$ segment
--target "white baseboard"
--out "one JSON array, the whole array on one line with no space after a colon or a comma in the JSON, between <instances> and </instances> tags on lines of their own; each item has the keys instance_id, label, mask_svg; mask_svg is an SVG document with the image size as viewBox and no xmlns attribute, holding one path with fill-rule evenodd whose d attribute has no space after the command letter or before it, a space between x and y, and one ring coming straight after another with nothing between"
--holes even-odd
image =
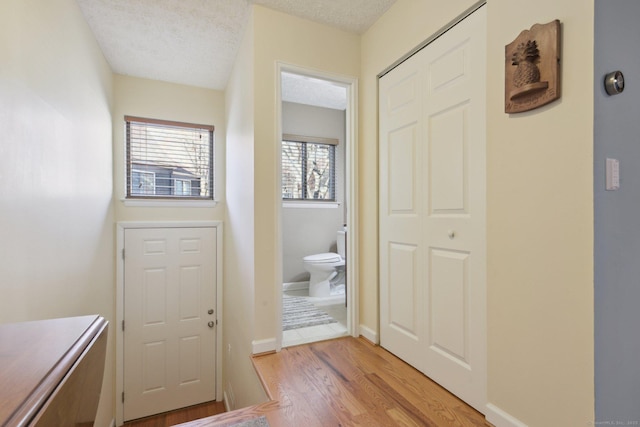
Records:
<instances>
[{"instance_id":1,"label":"white baseboard","mask_svg":"<svg viewBox=\"0 0 640 427\"><path fill-rule=\"evenodd\" d=\"M252 354L258 354L272 352L276 351L276 338L268 338L270 339L256 340L252 341Z\"/></svg>"},{"instance_id":2,"label":"white baseboard","mask_svg":"<svg viewBox=\"0 0 640 427\"><path fill-rule=\"evenodd\" d=\"M226 390L223 394L223 401L226 413L232 411L233 408L231 408L229 403L230 401L227 395L227 394Z\"/></svg>"},{"instance_id":3,"label":"white baseboard","mask_svg":"<svg viewBox=\"0 0 640 427\"><path fill-rule=\"evenodd\" d=\"M115 419L112 419L111 424L110 422L110 427L116 427L116 423Z\"/></svg>"},{"instance_id":4,"label":"white baseboard","mask_svg":"<svg viewBox=\"0 0 640 427\"><path fill-rule=\"evenodd\" d=\"M486 420L492 424L497 427L527 427L527 425L496 406L490 403L486 405L486 411L485 416Z\"/></svg>"},{"instance_id":5,"label":"white baseboard","mask_svg":"<svg viewBox=\"0 0 640 427\"><path fill-rule=\"evenodd\" d=\"M368 340L375 344L379 344L379 341L377 332L363 325L359 325L359 331L362 336Z\"/></svg>"},{"instance_id":6,"label":"white baseboard","mask_svg":"<svg viewBox=\"0 0 640 427\"><path fill-rule=\"evenodd\" d=\"M283 286L283 291L284 291L304 290L309 288L309 281L304 281L300 282L294 282L284 283Z\"/></svg>"}]
</instances>

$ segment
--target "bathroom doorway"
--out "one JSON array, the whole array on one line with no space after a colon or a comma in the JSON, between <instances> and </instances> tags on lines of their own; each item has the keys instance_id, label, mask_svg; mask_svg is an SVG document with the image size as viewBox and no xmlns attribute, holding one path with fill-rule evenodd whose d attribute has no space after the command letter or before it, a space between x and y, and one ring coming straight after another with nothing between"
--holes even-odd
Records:
<instances>
[{"instance_id":1,"label":"bathroom doorway","mask_svg":"<svg viewBox=\"0 0 640 427\"><path fill-rule=\"evenodd\" d=\"M279 63L278 72L279 80L278 119L280 140L279 177L282 199L279 209L281 278L277 291L281 307L279 315L280 334L278 348L350 335L357 336L357 295L355 283L357 253L355 222L356 203L355 182L355 113L356 83L355 79L321 73Z\"/></svg>"}]
</instances>

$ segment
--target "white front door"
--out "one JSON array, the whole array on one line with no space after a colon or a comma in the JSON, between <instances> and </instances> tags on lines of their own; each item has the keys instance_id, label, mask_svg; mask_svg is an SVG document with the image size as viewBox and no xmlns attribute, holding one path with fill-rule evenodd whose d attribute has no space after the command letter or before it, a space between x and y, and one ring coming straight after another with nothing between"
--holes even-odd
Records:
<instances>
[{"instance_id":1,"label":"white front door","mask_svg":"<svg viewBox=\"0 0 640 427\"><path fill-rule=\"evenodd\" d=\"M380 80L380 218L381 344L482 412L486 403L486 96L486 7L482 7Z\"/></svg>"},{"instance_id":2,"label":"white front door","mask_svg":"<svg viewBox=\"0 0 640 427\"><path fill-rule=\"evenodd\" d=\"M124 268L124 420L131 420L216 399L215 375L216 331L216 228L189 228L126 229L124 236L125 261Z\"/></svg>"}]
</instances>

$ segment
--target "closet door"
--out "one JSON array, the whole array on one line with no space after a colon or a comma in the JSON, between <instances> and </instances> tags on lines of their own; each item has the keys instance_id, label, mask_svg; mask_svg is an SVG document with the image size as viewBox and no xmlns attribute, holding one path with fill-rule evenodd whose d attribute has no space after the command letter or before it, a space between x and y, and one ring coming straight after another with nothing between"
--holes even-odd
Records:
<instances>
[{"instance_id":1,"label":"closet door","mask_svg":"<svg viewBox=\"0 0 640 427\"><path fill-rule=\"evenodd\" d=\"M379 149L380 167L380 291L381 333L382 345L412 365L420 369L423 363L423 353L426 321L424 308L425 294L424 282L423 215L423 161L424 153L423 96L425 81L424 61L421 56L413 56L379 81L380 100L379 131L380 141Z\"/></svg>"},{"instance_id":2,"label":"closet door","mask_svg":"<svg viewBox=\"0 0 640 427\"><path fill-rule=\"evenodd\" d=\"M486 121L485 115L486 23L484 6L380 80L380 218L381 344L482 412L486 403Z\"/></svg>"}]
</instances>

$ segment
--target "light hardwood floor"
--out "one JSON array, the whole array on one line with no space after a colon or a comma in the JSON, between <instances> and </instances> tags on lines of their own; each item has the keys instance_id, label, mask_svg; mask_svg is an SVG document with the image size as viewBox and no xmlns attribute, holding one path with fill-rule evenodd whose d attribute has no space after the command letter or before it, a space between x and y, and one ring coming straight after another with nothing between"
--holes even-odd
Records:
<instances>
[{"instance_id":1,"label":"light hardwood floor","mask_svg":"<svg viewBox=\"0 0 640 427\"><path fill-rule=\"evenodd\" d=\"M223 402L210 402L169 412L124 423L123 427L167 427L186 422L208 417L213 415L225 413L225 407Z\"/></svg>"},{"instance_id":2,"label":"light hardwood floor","mask_svg":"<svg viewBox=\"0 0 640 427\"><path fill-rule=\"evenodd\" d=\"M491 426L482 415L419 372L380 347L373 345L363 338L346 337L337 339L287 348L278 353L256 356L252 359L257 372L271 400L262 404L182 424L181 427L200 427L229 426L236 422L245 421L264 415L272 427L400 426Z\"/></svg>"}]
</instances>

